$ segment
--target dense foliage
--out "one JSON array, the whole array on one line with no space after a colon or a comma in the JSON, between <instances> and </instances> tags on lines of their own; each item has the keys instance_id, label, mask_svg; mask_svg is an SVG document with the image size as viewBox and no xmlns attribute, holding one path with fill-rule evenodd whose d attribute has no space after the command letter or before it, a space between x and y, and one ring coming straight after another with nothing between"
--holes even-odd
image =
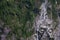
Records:
<instances>
[{"instance_id":1,"label":"dense foliage","mask_svg":"<svg viewBox=\"0 0 60 40\"><path fill-rule=\"evenodd\" d=\"M34 7L34 0L0 0L0 20L2 20L6 26L7 24L11 29L12 30L9 35L14 34L19 38L20 37L24 37L25 38L32 35L33 31L32 32L33 29L29 31L28 30L32 28L33 18L34 20L35 15L33 11ZM27 27L27 25L28 25L28 26Z\"/></svg>"}]
</instances>

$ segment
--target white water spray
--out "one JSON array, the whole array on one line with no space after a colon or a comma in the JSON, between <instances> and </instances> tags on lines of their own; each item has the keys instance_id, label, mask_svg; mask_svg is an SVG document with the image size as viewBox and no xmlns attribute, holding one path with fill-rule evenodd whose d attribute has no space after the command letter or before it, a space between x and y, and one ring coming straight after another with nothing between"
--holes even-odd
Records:
<instances>
[{"instance_id":1,"label":"white water spray","mask_svg":"<svg viewBox=\"0 0 60 40\"><path fill-rule=\"evenodd\" d=\"M47 25L52 23L52 22L49 18L48 20L47 10L47 6L48 0L45 0L45 2L43 2L40 8L41 9L40 16L39 15L36 19L36 23L35 26L36 24L35 28L36 32L37 35L36 40L41 40L41 34L38 32L43 31L45 30L40 30L40 28L46 29L47 31L50 30L50 26L49 28ZM51 34L50 32L49 36ZM49 33L49 32L48 31L48 33ZM39 37L39 35L40 35L40 36Z\"/></svg>"}]
</instances>

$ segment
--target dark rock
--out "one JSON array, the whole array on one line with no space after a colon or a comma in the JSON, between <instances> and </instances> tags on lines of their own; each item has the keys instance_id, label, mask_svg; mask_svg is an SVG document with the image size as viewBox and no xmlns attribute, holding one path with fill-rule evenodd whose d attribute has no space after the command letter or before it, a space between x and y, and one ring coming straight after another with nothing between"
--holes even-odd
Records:
<instances>
[{"instance_id":1,"label":"dark rock","mask_svg":"<svg viewBox=\"0 0 60 40\"><path fill-rule=\"evenodd\" d=\"M25 3L26 8L30 9L32 6L32 5L29 1L25 1L26 5Z\"/></svg>"},{"instance_id":2,"label":"dark rock","mask_svg":"<svg viewBox=\"0 0 60 40\"><path fill-rule=\"evenodd\" d=\"M35 13L39 14L39 9L38 8L34 8L33 11Z\"/></svg>"},{"instance_id":3,"label":"dark rock","mask_svg":"<svg viewBox=\"0 0 60 40\"><path fill-rule=\"evenodd\" d=\"M49 40L54 40L54 38L50 38Z\"/></svg>"},{"instance_id":4,"label":"dark rock","mask_svg":"<svg viewBox=\"0 0 60 40\"><path fill-rule=\"evenodd\" d=\"M60 13L58 13L58 14L60 18Z\"/></svg>"},{"instance_id":5,"label":"dark rock","mask_svg":"<svg viewBox=\"0 0 60 40\"><path fill-rule=\"evenodd\" d=\"M41 2L45 2L45 0L40 0Z\"/></svg>"},{"instance_id":6,"label":"dark rock","mask_svg":"<svg viewBox=\"0 0 60 40\"><path fill-rule=\"evenodd\" d=\"M58 15L60 18L60 10L57 10Z\"/></svg>"},{"instance_id":7,"label":"dark rock","mask_svg":"<svg viewBox=\"0 0 60 40\"><path fill-rule=\"evenodd\" d=\"M0 27L0 34L2 34L4 29Z\"/></svg>"},{"instance_id":8,"label":"dark rock","mask_svg":"<svg viewBox=\"0 0 60 40\"><path fill-rule=\"evenodd\" d=\"M8 2L7 1L7 6L11 6L12 5Z\"/></svg>"}]
</instances>

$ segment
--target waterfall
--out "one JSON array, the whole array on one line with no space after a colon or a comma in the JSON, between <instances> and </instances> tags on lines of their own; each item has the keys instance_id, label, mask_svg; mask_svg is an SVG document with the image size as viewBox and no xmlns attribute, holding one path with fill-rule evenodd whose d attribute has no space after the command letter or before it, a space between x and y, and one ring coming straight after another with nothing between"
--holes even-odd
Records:
<instances>
[{"instance_id":1,"label":"waterfall","mask_svg":"<svg viewBox=\"0 0 60 40\"><path fill-rule=\"evenodd\" d=\"M49 36L53 33L49 33L48 31L52 32L53 31L49 29L52 28L46 25L53 23L52 22L48 17L47 12L47 8L48 0L44 0L46 1L42 2L40 9L41 9L40 15L36 17L35 25L36 37L37 35L36 40L41 40L42 37L45 32L45 30L48 34ZM52 25L51 24L51 26L52 26Z\"/></svg>"}]
</instances>

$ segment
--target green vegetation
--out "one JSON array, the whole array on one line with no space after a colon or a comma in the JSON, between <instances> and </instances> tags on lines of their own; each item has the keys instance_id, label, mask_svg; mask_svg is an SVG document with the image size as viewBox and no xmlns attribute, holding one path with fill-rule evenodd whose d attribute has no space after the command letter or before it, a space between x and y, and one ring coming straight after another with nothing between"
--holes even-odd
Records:
<instances>
[{"instance_id":1,"label":"green vegetation","mask_svg":"<svg viewBox=\"0 0 60 40\"><path fill-rule=\"evenodd\" d=\"M11 35L11 33L16 35L18 38L19 40L19 37L24 37L24 38L28 37L32 35L33 31L32 32L33 29L29 31L26 30L33 28L32 27L33 20L35 16L35 15L33 11L32 11L34 8L34 0L0 0L0 20L4 20L2 21L6 24L4 25L9 25L9 26L11 29L12 30L10 34L8 35ZM28 26L26 26L27 22L29 22Z\"/></svg>"},{"instance_id":2,"label":"green vegetation","mask_svg":"<svg viewBox=\"0 0 60 40\"><path fill-rule=\"evenodd\" d=\"M51 4L52 2L52 17L56 22L57 17L56 6L56 0L52 0Z\"/></svg>"},{"instance_id":3,"label":"green vegetation","mask_svg":"<svg viewBox=\"0 0 60 40\"><path fill-rule=\"evenodd\" d=\"M57 4L56 5L56 0L49 0L50 4L51 2L52 7L50 11L51 14L52 12L52 18L55 22L57 19L57 12L56 8Z\"/></svg>"}]
</instances>

